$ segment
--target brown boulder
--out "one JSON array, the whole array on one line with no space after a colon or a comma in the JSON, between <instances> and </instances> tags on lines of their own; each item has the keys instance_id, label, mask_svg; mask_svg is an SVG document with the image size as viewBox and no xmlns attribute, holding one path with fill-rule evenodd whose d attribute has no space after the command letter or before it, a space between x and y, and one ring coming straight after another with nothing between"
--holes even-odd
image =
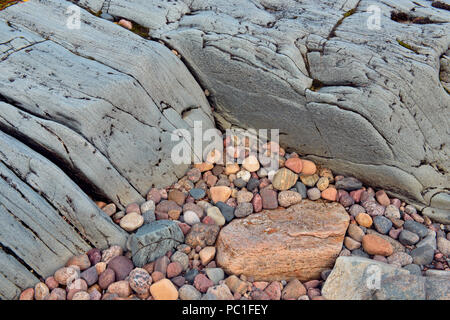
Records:
<instances>
[{"instance_id":1,"label":"brown boulder","mask_svg":"<svg viewBox=\"0 0 450 320\"><path fill-rule=\"evenodd\" d=\"M320 203L306 200L287 209L267 210L252 215L243 219L235 219L222 229L218 237L216 258L217 264L230 274L243 274L256 280L270 281L296 278L302 281L320 278L321 272L332 267L342 248L344 238L349 222L349 217L342 205L335 203Z\"/></svg>"}]
</instances>

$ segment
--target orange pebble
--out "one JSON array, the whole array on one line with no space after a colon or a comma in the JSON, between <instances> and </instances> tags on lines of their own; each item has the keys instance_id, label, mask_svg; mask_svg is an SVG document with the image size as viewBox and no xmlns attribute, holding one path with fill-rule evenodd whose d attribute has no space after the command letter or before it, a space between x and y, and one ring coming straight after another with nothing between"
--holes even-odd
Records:
<instances>
[{"instance_id":1,"label":"orange pebble","mask_svg":"<svg viewBox=\"0 0 450 320\"><path fill-rule=\"evenodd\" d=\"M336 201L337 195L337 190L333 187L328 187L328 188L321 192L321 197L326 200L332 201Z\"/></svg>"},{"instance_id":2,"label":"orange pebble","mask_svg":"<svg viewBox=\"0 0 450 320\"><path fill-rule=\"evenodd\" d=\"M305 174L306 175L311 175L316 173L317 169L315 164L311 161L302 159L302 169L301 173Z\"/></svg>"}]
</instances>

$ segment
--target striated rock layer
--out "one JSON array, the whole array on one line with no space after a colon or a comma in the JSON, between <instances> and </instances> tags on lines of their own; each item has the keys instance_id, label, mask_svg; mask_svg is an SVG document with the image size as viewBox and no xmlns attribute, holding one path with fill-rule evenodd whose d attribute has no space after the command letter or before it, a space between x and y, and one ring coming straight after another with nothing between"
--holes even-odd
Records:
<instances>
[{"instance_id":1,"label":"striated rock layer","mask_svg":"<svg viewBox=\"0 0 450 320\"><path fill-rule=\"evenodd\" d=\"M344 208L339 203L319 203L306 200L287 209L266 210L243 219L236 219L221 230L216 244L217 248L217 263L229 273L233 274L251 276L256 280L268 281L295 278L304 281L319 278L322 271L332 267L342 247L345 233L349 223L349 217Z\"/></svg>"}]
</instances>

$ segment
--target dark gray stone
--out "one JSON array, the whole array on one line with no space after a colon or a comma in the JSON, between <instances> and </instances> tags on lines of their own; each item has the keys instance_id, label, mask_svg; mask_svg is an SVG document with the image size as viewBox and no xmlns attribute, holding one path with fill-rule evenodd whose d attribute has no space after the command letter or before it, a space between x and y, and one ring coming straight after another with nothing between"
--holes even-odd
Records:
<instances>
[{"instance_id":1,"label":"dark gray stone","mask_svg":"<svg viewBox=\"0 0 450 320\"><path fill-rule=\"evenodd\" d=\"M185 274L184 276L186 281L190 284L192 284L193 283L195 278L199 273L200 272L196 269L189 269Z\"/></svg>"},{"instance_id":2,"label":"dark gray stone","mask_svg":"<svg viewBox=\"0 0 450 320\"><path fill-rule=\"evenodd\" d=\"M427 245L420 247L413 250L412 250L410 254L413 258L413 263L420 265L426 265L430 264L433 260L434 256L434 250L431 246Z\"/></svg>"},{"instance_id":3,"label":"dark gray stone","mask_svg":"<svg viewBox=\"0 0 450 320\"><path fill-rule=\"evenodd\" d=\"M234 186L240 189L241 188L245 187L247 184L248 183L241 178L238 178L233 181Z\"/></svg>"},{"instance_id":4,"label":"dark gray stone","mask_svg":"<svg viewBox=\"0 0 450 320\"><path fill-rule=\"evenodd\" d=\"M202 199L206 194L205 190L198 188L194 188L189 191L189 194L196 200Z\"/></svg>"},{"instance_id":5,"label":"dark gray stone","mask_svg":"<svg viewBox=\"0 0 450 320\"><path fill-rule=\"evenodd\" d=\"M250 180L248 182L246 187L248 191L252 192L258 188L260 182L259 179L254 178L250 178Z\"/></svg>"},{"instance_id":6,"label":"dark gray stone","mask_svg":"<svg viewBox=\"0 0 450 320\"><path fill-rule=\"evenodd\" d=\"M377 216L373 218L373 223L377 231L383 234L387 234L392 227L392 221L387 218L383 216Z\"/></svg>"},{"instance_id":7,"label":"dark gray stone","mask_svg":"<svg viewBox=\"0 0 450 320\"><path fill-rule=\"evenodd\" d=\"M297 192L301 194L302 198L302 199L306 199L307 197L307 189L305 185L301 182L297 182L295 186Z\"/></svg>"},{"instance_id":8,"label":"dark gray stone","mask_svg":"<svg viewBox=\"0 0 450 320\"><path fill-rule=\"evenodd\" d=\"M415 233L416 234L421 238L425 237L428 233L429 229L425 226L424 225L412 220L408 220L404 222L403 228L406 230L408 230Z\"/></svg>"},{"instance_id":9,"label":"dark gray stone","mask_svg":"<svg viewBox=\"0 0 450 320\"><path fill-rule=\"evenodd\" d=\"M136 266L141 267L147 263L153 261L162 256L168 251L174 248L184 242L184 236L181 230L178 226L176 222L168 220L160 220L147 224L138 229L136 233L132 234L128 242L128 246L132 254L132 260Z\"/></svg>"},{"instance_id":10,"label":"dark gray stone","mask_svg":"<svg viewBox=\"0 0 450 320\"><path fill-rule=\"evenodd\" d=\"M410 231L406 230L402 230L398 238L399 242L405 245L413 245L417 243L420 239L418 235Z\"/></svg>"},{"instance_id":11,"label":"dark gray stone","mask_svg":"<svg viewBox=\"0 0 450 320\"><path fill-rule=\"evenodd\" d=\"M222 214L225 218L226 222L230 222L235 216L234 215L235 208L232 207L223 202L220 201L215 204L215 206L217 206L219 208Z\"/></svg>"}]
</instances>

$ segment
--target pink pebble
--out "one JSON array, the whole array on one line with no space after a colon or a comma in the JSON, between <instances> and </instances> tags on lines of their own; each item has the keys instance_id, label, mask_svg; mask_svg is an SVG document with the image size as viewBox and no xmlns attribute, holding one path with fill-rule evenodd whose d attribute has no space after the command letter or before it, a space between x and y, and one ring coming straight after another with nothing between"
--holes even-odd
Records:
<instances>
[{"instance_id":1,"label":"pink pebble","mask_svg":"<svg viewBox=\"0 0 450 320\"><path fill-rule=\"evenodd\" d=\"M123 19L121 19L118 24L130 30L133 28L132 23L130 21Z\"/></svg>"}]
</instances>

